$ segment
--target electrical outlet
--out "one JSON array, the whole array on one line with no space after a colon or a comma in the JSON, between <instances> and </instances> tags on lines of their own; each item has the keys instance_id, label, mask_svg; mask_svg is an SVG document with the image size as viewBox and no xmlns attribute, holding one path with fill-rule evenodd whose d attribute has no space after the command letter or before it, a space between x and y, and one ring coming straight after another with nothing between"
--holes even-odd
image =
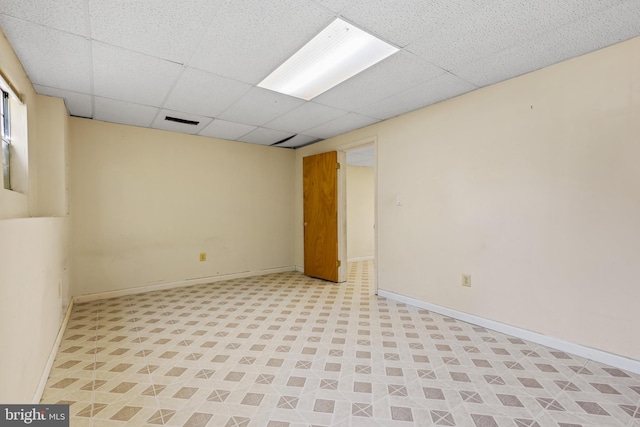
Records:
<instances>
[{"instance_id":1,"label":"electrical outlet","mask_svg":"<svg viewBox=\"0 0 640 427\"><path fill-rule=\"evenodd\" d=\"M462 286L469 287L471 287L471 275L467 274L463 274L462 277Z\"/></svg>"},{"instance_id":2,"label":"electrical outlet","mask_svg":"<svg viewBox=\"0 0 640 427\"><path fill-rule=\"evenodd\" d=\"M199 261L202 262L206 261L206 252L201 252L199 255Z\"/></svg>"}]
</instances>

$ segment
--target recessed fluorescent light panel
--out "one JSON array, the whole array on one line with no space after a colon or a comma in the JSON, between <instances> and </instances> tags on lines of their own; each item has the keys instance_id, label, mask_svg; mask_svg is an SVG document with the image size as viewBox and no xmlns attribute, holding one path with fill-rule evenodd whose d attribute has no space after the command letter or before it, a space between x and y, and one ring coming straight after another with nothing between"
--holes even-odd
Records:
<instances>
[{"instance_id":1,"label":"recessed fluorescent light panel","mask_svg":"<svg viewBox=\"0 0 640 427\"><path fill-rule=\"evenodd\" d=\"M336 19L328 26L261 82L257 86L307 100L311 99L386 58L399 50L399 49L340 19Z\"/></svg>"}]
</instances>

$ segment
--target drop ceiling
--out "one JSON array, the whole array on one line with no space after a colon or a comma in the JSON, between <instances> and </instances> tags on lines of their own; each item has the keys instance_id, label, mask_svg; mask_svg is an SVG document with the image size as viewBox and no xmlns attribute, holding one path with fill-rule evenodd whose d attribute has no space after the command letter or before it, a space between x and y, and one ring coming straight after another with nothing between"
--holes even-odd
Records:
<instances>
[{"instance_id":1,"label":"drop ceiling","mask_svg":"<svg viewBox=\"0 0 640 427\"><path fill-rule=\"evenodd\" d=\"M17 54L38 93L64 98L69 114L104 121L268 145L290 138L279 147L297 147L365 126L640 35L640 0L357 0L141 0L0 0L0 25ZM259 82L338 16L400 48L399 52L308 102L257 87ZM199 122L197 126L165 121L166 115Z\"/></svg>"}]
</instances>

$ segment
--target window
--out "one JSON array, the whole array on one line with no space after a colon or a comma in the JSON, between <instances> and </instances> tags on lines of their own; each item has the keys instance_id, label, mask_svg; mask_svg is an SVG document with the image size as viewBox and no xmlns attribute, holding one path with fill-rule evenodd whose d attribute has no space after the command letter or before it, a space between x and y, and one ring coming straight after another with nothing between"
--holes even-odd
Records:
<instances>
[{"instance_id":1,"label":"window","mask_svg":"<svg viewBox=\"0 0 640 427\"><path fill-rule=\"evenodd\" d=\"M2 151L3 179L5 189L11 190L11 176L10 172L11 156L10 128L9 101L9 93L0 89L2 98L0 105L1 122L0 127L1 127Z\"/></svg>"}]
</instances>

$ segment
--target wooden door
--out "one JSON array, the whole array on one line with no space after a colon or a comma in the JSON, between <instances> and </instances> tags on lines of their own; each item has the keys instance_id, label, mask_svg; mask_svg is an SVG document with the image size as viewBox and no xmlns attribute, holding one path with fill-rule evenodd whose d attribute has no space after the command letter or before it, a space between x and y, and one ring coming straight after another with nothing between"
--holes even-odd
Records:
<instances>
[{"instance_id":1,"label":"wooden door","mask_svg":"<svg viewBox=\"0 0 640 427\"><path fill-rule=\"evenodd\" d=\"M338 188L337 171L338 167L337 152L333 151L303 158L304 248L304 271L306 275L338 283Z\"/></svg>"}]
</instances>

